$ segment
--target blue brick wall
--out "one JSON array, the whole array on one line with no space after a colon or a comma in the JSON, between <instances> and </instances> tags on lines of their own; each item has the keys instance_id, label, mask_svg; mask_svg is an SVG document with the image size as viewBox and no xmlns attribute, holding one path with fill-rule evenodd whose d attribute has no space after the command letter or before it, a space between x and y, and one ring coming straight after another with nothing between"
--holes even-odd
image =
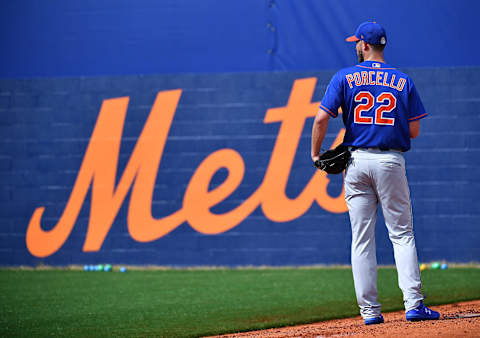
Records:
<instances>
[{"instance_id":1,"label":"blue brick wall","mask_svg":"<svg viewBox=\"0 0 480 338\"><path fill-rule=\"evenodd\" d=\"M72 189L103 100L125 96L130 97L121 146L117 182L124 169L158 92L181 88L182 95L176 111L157 176L151 214L157 218L164 217L181 208L184 193L192 175L206 156L221 148L231 148L240 153L245 163L245 176L239 188L228 198L211 210L221 213L236 207L252 194L262 182L281 123L262 123L267 109L286 106L294 80L310 77L318 78L313 101L320 101L333 71L314 72L197 74L0 80L0 265L73 264L92 264L102 262L129 264L151 264L177 266L206 265L275 265L348 264L350 259L350 232L347 213L332 214L314 204L303 216L288 222L272 222L258 208L235 228L217 235L200 234L186 222L168 234L152 242L142 243L133 240L127 231L128 194L99 252L83 252L90 210L90 191L72 232L63 246L51 256L39 258L30 254L25 245L25 234L32 213L37 207L46 206L41 225L44 230L53 228L62 213ZM415 228L419 256L422 261L441 260L467 262L480 260L480 211L476 193L480 187L478 175L480 163L480 110L478 106L480 68L458 68L405 69L415 82L430 116L422 121L422 135L413 141L413 149L406 154L408 175L413 199ZM286 193L291 199L301 192L314 173L309 157L311 118L308 118L301 136ZM378 261L383 264L393 264L392 249L380 216L377 226ZM332 121L324 145L330 145L342 126L340 118ZM334 176L328 190L330 196L337 196L341 190L342 178ZM216 173L211 186L219 184L227 177L225 169Z\"/></svg>"}]
</instances>

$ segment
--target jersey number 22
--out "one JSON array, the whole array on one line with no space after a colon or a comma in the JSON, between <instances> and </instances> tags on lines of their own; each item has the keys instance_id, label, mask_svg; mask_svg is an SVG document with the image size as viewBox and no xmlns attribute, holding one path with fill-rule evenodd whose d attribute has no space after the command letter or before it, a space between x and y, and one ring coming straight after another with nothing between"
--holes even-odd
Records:
<instances>
[{"instance_id":1,"label":"jersey number 22","mask_svg":"<svg viewBox=\"0 0 480 338\"><path fill-rule=\"evenodd\" d=\"M360 103L355 107L354 114L354 123L361 124L368 124L387 125L394 126L395 118L388 118L383 116L383 112L390 112L396 108L396 97L392 93L388 92L382 92L375 98L370 92L366 91L361 91L355 95L354 100ZM371 110L374 105L375 101L382 104L375 110L374 118L371 116L362 116L362 112L366 112Z\"/></svg>"}]
</instances>

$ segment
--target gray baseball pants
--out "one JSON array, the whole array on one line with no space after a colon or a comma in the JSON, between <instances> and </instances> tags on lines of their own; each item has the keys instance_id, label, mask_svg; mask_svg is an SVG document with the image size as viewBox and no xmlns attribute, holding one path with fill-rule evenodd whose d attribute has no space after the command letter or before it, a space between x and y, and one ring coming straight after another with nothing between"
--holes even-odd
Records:
<instances>
[{"instance_id":1,"label":"gray baseball pants","mask_svg":"<svg viewBox=\"0 0 480 338\"><path fill-rule=\"evenodd\" d=\"M358 149L352 152L352 159L345 172L345 197L349 212L352 232L351 261L357 300L363 319L380 316L381 306L378 301L377 286L377 268L375 234L375 227L378 205L380 204L391 241L393 245L395 262L397 269L399 286L402 291L406 311L416 308L423 299L421 291L421 281L413 230L410 195L405 168L405 161L401 152L395 151L383 151L374 148Z\"/></svg>"}]
</instances>

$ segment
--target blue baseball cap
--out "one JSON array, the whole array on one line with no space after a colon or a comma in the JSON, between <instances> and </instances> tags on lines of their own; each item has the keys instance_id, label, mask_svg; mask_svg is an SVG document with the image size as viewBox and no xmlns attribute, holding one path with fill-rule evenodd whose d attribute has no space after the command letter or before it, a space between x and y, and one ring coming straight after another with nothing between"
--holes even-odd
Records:
<instances>
[{"instance_id":1,"label":"blue baseball cap","mask_svg":"<svg viewBox=\"0 0 480 338\"><path fill-rule=\"evenodd\" d=\"M387 40L386 35L385 29L379 24L375 22L365 22L360 24L357 29L354 35L346 38L347 43L348 42L358 41L362 40L370 44L375 45L386 45Z\"/></svg>"}]
</instances>

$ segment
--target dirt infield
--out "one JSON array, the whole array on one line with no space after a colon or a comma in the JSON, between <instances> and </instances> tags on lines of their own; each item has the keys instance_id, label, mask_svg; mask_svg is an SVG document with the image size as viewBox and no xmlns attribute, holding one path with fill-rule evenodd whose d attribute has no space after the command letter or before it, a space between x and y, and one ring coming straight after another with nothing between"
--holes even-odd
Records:
<instances>
[{"instance_id":1,"label":"dirt infield","mask_svg":"<svg viewBox=\"0 0 480 338\"><path fill-rule=\"evenodd\" d=\"M436 321L412 322L406 322L403 312L384 313L385 323L377 325L365 326L361 317L352 318L322 322L306 325L280 328L218 336L217 337L331 337L345 336L366 337L397 337L401 336L406 337L480 337L480 300L436 306L430 307L441 313L441 318Z\"/></svg>"}]
</instances>

